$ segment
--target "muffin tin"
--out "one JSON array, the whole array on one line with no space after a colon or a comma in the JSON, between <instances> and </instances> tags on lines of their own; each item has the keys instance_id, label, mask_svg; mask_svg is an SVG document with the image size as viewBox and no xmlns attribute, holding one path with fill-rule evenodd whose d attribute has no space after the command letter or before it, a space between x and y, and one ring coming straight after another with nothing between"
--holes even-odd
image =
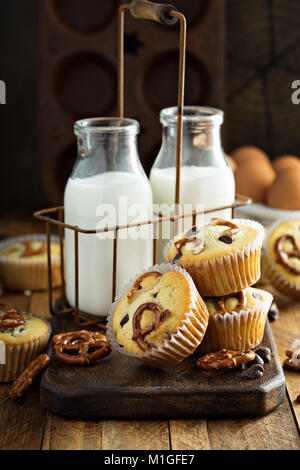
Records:
<instances>
[{"instance_id":1,"label":"muffin tin","mask_svg":"<svg viewBox=\"0 0 300 470\"><path fill-rule=\"evenodd\" d=\"M73 133L73 122L79 118L103 115L117 115L117 12L120 1L116 0L64 0L46 0L38 3L38 66L39 74L38 93L39 151L41 158L40 171L46 198L50 204L61 203L65 184L76 158L76 149ZM140 153L145 169L149 170L161 142L161 127L157 116L162 107L176 104L177 95L178 57L178 26L169 27L148 21L138 21L126 14L125 50L126 54L125 115L141 121ZM188 28L187 74L186 103L222 107L224 99L223 87L224 65L224 5L217 0L174 0L174 5L187 16Z\"/></svg>"}]
</instances>

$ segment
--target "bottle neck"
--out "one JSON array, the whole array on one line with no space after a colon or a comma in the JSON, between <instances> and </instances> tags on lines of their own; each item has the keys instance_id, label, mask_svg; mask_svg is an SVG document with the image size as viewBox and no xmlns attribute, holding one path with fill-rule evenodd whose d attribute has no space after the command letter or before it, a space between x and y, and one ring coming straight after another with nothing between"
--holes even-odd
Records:
<instances>
[{"instance_id":1,"label":"bottle neck","mask_svg":"<svg viewBox=\"0 0 300 470\"><path fill-rule=\"evenodd\" d=\"M200 150L222 152L221 133L221 125L213 125L210 123L203 123L199 125L184 123L183 130L183 148L195 148ZM163 127L162 145L169 147L177 147L177 126L173 125L165 125Z\"/></svg>"}]
</instances>

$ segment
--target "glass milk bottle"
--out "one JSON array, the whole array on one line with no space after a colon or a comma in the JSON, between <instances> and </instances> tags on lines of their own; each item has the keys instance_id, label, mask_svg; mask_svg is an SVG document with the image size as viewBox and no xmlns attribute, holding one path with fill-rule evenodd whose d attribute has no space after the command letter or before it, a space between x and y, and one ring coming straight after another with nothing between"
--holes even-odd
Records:
<instances>
[{"instance_id":1,"label":"glass milk bottle","mask_svg":"<svg viewBox=\"0 0 300 470\"><path fill-rule=\"evenodd\" d=\"M197 210L201 204L204 210L233 203L235 195L235 185L232 171L227 162L222 148L220 131L223 120L223 112L219 109L192 106L184 107L183 127L183 140L180 195L181 208L187 213ZM151 171L150 180L152 188L156 215L160 206L165 203L169 206L174 205L175 195L176 167L177 107L163 109L160 116L163 127L163 136L161 149ZM163 249L169 239L165 237L168 232L167 222L162 222L160 229L160 238L158 242L158 261L163 261ZM231 218L231 208L206 215L204 220L208 221L211 217ZM163 216L168 215L164 206L159 211ZM192 219L184 221L184 226L191 225ZM171 224L171 238L173 235L173 224ZM190 205L183 208L184 203Z\"/></svg>"},{"instance_id":2,"label":"glass milk bottle","mask_svg":"<svg viewBox=\"0 0 300 470\"><path fill-rule=\"evenodd\" d=\"M137 136L139 132L139 124L135 120L116 118L98 118L79 121L74 125L78 141L78 157L66 187L64 202L66 223L85 229L103 229L107 227L121 226L130 223L148 220L152 217L152 191L139 159L137 148ZM79 307L81 311L97 316L105 316L112 301L113 267L113 232L99 234L79 234ZM150 226L145 226L138 229L134 228L119 231L117 263L117 293L136 274L151 265L153 246ZM74 231L65 229L66 291L67 300L73 307L75 303L75 276Z\"/></svg>"}]
</instances>

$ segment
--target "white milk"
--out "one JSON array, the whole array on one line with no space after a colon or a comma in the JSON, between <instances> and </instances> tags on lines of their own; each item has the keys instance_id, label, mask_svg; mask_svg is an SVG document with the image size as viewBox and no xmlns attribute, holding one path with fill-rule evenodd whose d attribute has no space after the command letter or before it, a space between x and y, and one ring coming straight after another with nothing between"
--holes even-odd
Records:
<instances>
[{"instance_id":1,"label":"white milk","mask_svg":"<svg viewBox=\"0 0 300 470\"><path fill-rule=\"evenodd\" d=\"M119 196L127 196L128 211L133 204L139 203L143 205L144 213L137 218L141 221L152 217L152 196L150 187L146 179L135 174L119 172L109 172L82 179L76 178L68 181L65 192L65 222L72 225L76 225L84 229L95 229L101 218L95 215L99 206L105 204L112 204L117 210L119 207ZM105 239L99 239L97 235L89 235L79 234L79 307L82 311L95 315L106 315L112 300L113 256L113 240L109 238L109 234L104 235ZM142 229L148 239L120 239L126 235L125 229L119 232L117 268L117 293L136 274L152 264L152 249L153 245L149 225ZM75 304L75 277L74 254L74 232L66 229L65 238L66 282L66 294L69 302L73 307ZM136 215L132 214L127 218L127 209L123 206L121 220L117 214L117 221L112 214L108 215L103 226L113 226L131 223Z\"/></svg>"},{"instance_id":2,"label":"white milk","mask_svg":"<svg viewBox=\"0 0 300 470\"><path fill-rule=\"evenodd\" d=\"M211 167L183 166L181 170L181 186L180 199L181 205L186 204L193 204L192 210L196 209L196 204L203 204L205 209L210 209L219 206L224 206L233 203L235 195L235 187L233 174L230 168L223 169ZM176 170L174 166L169 168L159 169L155 168L151 171L150 180L153 193L154 204L165 204L173 205L175 198L175 188ZM231 218L231 208L206 215L204 219L205 222L209 221L211 217ZM162 263L163 259L162 253L164 247L170 238L158 241L158 261ZM192 219L184 221L185 227L192 225ZM160 227L165 230L166 221ZM173 236L173 230L171 230L171 239ZM173 223L170 228L173 229ZM188 209L188 213L192 212Z\"/></svg>"}]
</instances>

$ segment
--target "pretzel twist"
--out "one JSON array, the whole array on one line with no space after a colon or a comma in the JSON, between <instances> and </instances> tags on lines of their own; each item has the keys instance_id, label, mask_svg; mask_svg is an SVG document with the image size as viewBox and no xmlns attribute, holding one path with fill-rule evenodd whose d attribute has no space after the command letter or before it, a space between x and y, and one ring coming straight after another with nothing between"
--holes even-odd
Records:
<instances>
[{"instance_id":1,"label":"pretzel twist","mask_svg":"<svg viewBox=\"0 0 300 470\"><path fill-rule=\"evenodd\" d=\"M21 315L19 310L15 308L12 304L3 300L0 300L0 331L1 330L9 329L18 327L24 325L25 321L23 316ZM1 313L2 310L3 313Z\"/></svg>"},{"instance_id":2,"label":"pretzel twist","mask_svg":"<svg viewBox=\"0 0 300 470\"><path fill-rule=\"evenodd\" d=\"M48 365L50 361L50 357L46 354L42 354L35 358L24 371L16 380L13 385L9 393L10 399L17 400L23 396L23 395L32 384L34 378L40 374Z\"/></svg>"},{"instance_id":3,"label":"pretzel twist","mask_svg":"<svg viewBox=\"0 0 300 470\"><path fill-rule=\"evenodd\" d=\"M240 231L240 229L237 225L230 221L225 220L220 218L213 218L212 217L211 222L214 226L224 226L228 227L228 230L226 230L226 234L232 236L236 234Z\"/></svg>"},{"instance_id":4,"label":"pretzel twist","mask_svg":"<svg viewBox=\"0 0 300 470\"><path fill-rule=\"evenodd\" d=\"M294 257L300 259L300 249L294 236L290 235L283 235L277 239L274 246L277 257L277 262L282 265L294 274L299 275L300 273L300 269L293 265L289 262L289 258ZM293 244L293 251L289 253L284 252L283 249L284 242L288 240Z\"/></svg>"},{"instance_id":5,"label":"pretzel twist","mask_svg":"<svg viewBox=\"0 0 300 470\"><path fill-rule=\"evenodd\" d=\"M135 313L132 320L133 324L133 335L132 340L135 341L142 350L145 351L150 348L150 344L146 342L144 338L152 332L157 329L160 324L166 317L170 315L170 311L168 310L163 311L158 304L152 303L145 303L138 308ZM147 310L153 312L154 316L154 322L150 325L142 330L140 324L143 313Z\"/></svg>"},{"instance_id":6,"label":"pretzel twist","mask_svg":"<svg viewBox=\"0 0 300 470\"><path fill-rule=\"evenodd\" d=\"M197 365L203 369L208 370L224 368L232 368L236 367L240 364L250 362L255 359L255 352L251 350L239 351L229 350L223 349L223 350L213 353L208 354L204 356L197 361Z\"/></svg>"},{"instance_id":7,"label":"pretzel twist","mask_svg":"<svg viewBox=\"0 0 300 470\"><path fill-rule=\"evenodd\" d=\"M285 368L296 372L300 372L300 361L299 363L295 363L292 358L286 358L283 364Z\"/></svg>"},{"instance_id":8,"label":"pretzel twist","mask_svg":"<svg viewBox=\"0 0 300 470\"><path fill-rule=\"evenodd\" d=\"M141 287L141 282L146 278L151 276L154 277L161 277L162 275L162 274L156 271L151 271L153 272L149 272L145 273L138 278L135 282L133 286L129 292L128 291L127 298L130 300L135 295L136 291L140 289Z\"/></svg>"},{"instance_id":9,"label":"pretzel twist","mask_svg":"<svg viewBox=\"0 0 300 470\"><path fill-rule=\"evenodd\" d=\"M98 332L92 332L83 330L83 331L60 334L53 337L52 341L54 346L53 346L56 357L63 362L70 365L82 365L80 366L88 365L105 357L111 353L111 349L106 336Z\"/></svg>"}]
</instances>

